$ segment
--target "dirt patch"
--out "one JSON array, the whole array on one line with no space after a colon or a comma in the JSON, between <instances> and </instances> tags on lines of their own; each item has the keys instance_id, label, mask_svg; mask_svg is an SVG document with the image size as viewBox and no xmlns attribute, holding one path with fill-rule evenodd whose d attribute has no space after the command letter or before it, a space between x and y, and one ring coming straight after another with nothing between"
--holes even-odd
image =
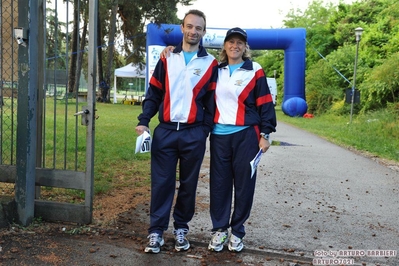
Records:
<instances>
[{"instance_id":1,"label":"dirt patch","mask_svg":"<svg viewBox=\"0 0 399 266\"><path fill-rule=\"evenodd\" d=\"M95 199L94 222L89 225L80 225L64 223L52 223L42 222L26 228L13 227L0 231L0 265L58 265L150 265L154 264L165 265L199 265L203 266L212 265L289 265L284 259L249 253L232 253L226 250L219 253L207 251L208 234L197 234L194 241L190 241L192 247L186 252L176 252L174 248L174 240L171 232L164 232L165 243L160 254L154 255L145 254L143 250L147 242L147 232L149 217L149 203L150 195L147 188L126 188L115 194L103 195ZM209 208L204 203L199 208Z\"/></svg>"},{"instance_id":2,"label":"dirt patch","mask_svg":"<svg viewBox=\"0 0 399 266\"><path fill-rule=\"evenodd\" d=\"M147 213L149 212L150 194L150 189L147 187L135 187L126 187L118 189L115 191L105 195L100 195L95 197L93 205L93 224L99 226L113 226L118 223L118 219L121 214L130 213L135 210L138 205L142 206L142 212ZM134 220L132 216L130 220Z\"/></svg>"},{"instance_id":3,"label":"dirt patch","mask_svg":"<svg viewBox=\"0 0 399 266\"><path fill-rule=\"evenodd\" d=\"M93 209L93 222L88 225L80 225L72 223L50 223L43 221L35 222L26 229L13 224L10 228L0 230L0 265L79 265L78 261L84 260L86 265L110 265L98 262L94 257L106 256L105 262L110 258L115 258L119 256L116 251L112 253L110 246L129 249L134 249L136 253L146 255L143 251L147 241L147 231L149 224L150 198L150 188L146 186L131 186L121 187L107 194L98 195L94 198ZM215 254L207 250L208 233L196 235L196 241L192 241L190 250L186 253L184 257L196 260L202 265L222 265L234 262L242 263L243 259L238 255L227 251L222 253ZM174 249L174 242L173 235L167 231L164 236L165 244L162 249L162 253L179 256ZM205 195L198 195L197 206L197 211L204 211L210 208ZM201 172L199 182L209 182L206 168ZM132 176L132 185L136 181Z\"/></svg>"}]
</instances>

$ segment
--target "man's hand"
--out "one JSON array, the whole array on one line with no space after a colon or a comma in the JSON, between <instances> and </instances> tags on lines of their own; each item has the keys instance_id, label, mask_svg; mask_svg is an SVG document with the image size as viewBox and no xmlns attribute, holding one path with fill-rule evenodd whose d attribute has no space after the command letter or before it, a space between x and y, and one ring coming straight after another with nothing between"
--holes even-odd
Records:
<instances>
[{"instance_id":1,"label":"man's hand","mask_svg":"<svg viewBox=\"0 0 399 266\"><path fill-rule=\"evenodd\" d=\"M176 47L172 46L168 46L161 52L160 57L161 58L165 58L169 57L170 54L174 49Z\"/></svg>"},{"instance_id":2,"label":"man's hand","mask_svg":"<svg viewBox=\"0 0 399 266\"><path fill-rule=\"evenodd\" d=\"M145 131L149 132L149 128L145 126L139 125L140 126L136 126L135 130L138 135L140 135L144 133L144 131Z\"/></svg>"}]
</instances>

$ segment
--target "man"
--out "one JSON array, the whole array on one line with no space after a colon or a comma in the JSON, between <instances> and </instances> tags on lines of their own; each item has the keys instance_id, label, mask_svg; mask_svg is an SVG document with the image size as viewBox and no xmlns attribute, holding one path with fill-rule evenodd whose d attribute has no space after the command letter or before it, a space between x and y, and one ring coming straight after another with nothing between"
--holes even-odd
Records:
<instances>
[{"instance_id":1,"label":"man","mask_svg":"<svg viewBox=\"0 0 399 266\"><path fill-rule=\"evenodd\" d=\"M188 223L194 216L196 192L199 174L205 150L207 136L212 129L215 106L214 93L214 88L216 84L218 61L200 45L200 41L206 32L206 18L203 12L196 10L191 10L186 13L181 26L183 40L174 50L170 57L160 59L155 68L143 105L143 112L138 116L139 121L136 131L139 135L149 130L148 126L151 118L158 112L159 125L154 129L151 151L151 202L150 213L149 242L145 249L146 253L158 253L164 243L163 234L167 229L176 186L176 166L179 161L179 187L173 213L174 222L175 248L178 251L189 249L190 245L186 237L189 230Z\"/></svg>"}]
</instances>

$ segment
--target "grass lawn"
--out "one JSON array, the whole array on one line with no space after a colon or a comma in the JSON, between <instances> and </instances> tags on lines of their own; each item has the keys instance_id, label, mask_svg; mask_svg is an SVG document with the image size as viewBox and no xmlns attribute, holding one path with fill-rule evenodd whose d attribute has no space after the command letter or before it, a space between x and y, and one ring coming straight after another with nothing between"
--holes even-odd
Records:
<instances>
[{"instance_id":1,"label":"grass lawn","mask_svg":"<svg viewBox=\"0 0 399 266\"><path fill-rule=\"evenodd\" d=\"M100 117L96 122L95 161L95 192L99 193L120 187L133 185L138 186L149 185L149 178L150 158L149 154L134 154L136 137L135 128L138 122L137 117L141 111L141 106L137 106L118 104L109 104L97 103L97 113ZM399 125L397 118L382 111L365 116L361 115L354 116L353 121L349 124L349 116L342 116L326 115L309 119L298 117L290 117L284 114L279 107L276 107L278 121L282 121L320 136L340 146L349 147L392 161L399 162ZM150 127L152 131L157 123L157 117L153 117ZM278 145L277 141L274 145Z\"/></svg>"},{"instance_id":2,"label":"grass lawn","mask_svg":"<svg viewBox=\"0 0 399 266\"><path fill-rule=\"evenodd\" d=\"M329 114L314 117L309 119L300 117L291 117L284 115L280 108L276 108L278 121L282 121L313 133L330 141L331 142L341 146L354 149L362 152L369 153L370 155L384 159L391 160L395 162L399 162L399 119L397 114L382 110L376 112L363 115L357 115L353 116L352 123L349 123L350 119L349 113L347 116L340 116Z\"/></svg>"}]
</instances>

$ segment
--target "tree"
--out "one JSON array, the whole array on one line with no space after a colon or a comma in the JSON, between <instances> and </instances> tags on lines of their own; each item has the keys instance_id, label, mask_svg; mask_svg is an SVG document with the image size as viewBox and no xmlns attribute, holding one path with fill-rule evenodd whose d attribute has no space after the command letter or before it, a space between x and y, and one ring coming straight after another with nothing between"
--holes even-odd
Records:
<instances>
[{"instance_id":1,"label":"tree","mask_svg":"<svg viewBox=\"0 0 399 266\"><path fill-rule=\"evenodd\" d=\"M177 9L176 5L179 3L183 5L187 5L191 4L192 0L167 0L163 1L153 0L148 0L136 1L135 5L131 5L131 1L125 0L119 0L119 8L118 13L122 22L120 36L124 36L123 50L128 55L127 59L127 63L132 62L136 64L143 62L146 45L145 44L145 26L148 22L152 22L158 24L164 23L169 24L180 24L181 21L176 17Z\"/></svg>"},{"instance_id":2,"label":"tree","mask_svg":"<svg viewBox=\"0 0 399 266\"><path fill-rule=\"evenodd\" d=\"M328 26L330 17L337 8L330 3L323 7L323 0L315 0L309 4L307 9L304 11L291 9L284 21L284 25L289 28L306 28L306 36L307 44L306 51L307 55L306 59L308 67L319 60L320 60L320 54L325 56L337 49L339 45L336 41L333 34L331 34L331 30Z\"/></svg>"},{"instance_id":3,"label":"tree","mask_svg":"<svg viewBox=\"0 0 399 266\"><path fill-rule=\"evenodd\" d=\"M132 2L127 0L110 0L102 2L100 13L101 21L109 22L103 27L102 36L108 36L109 42L107 56L108 56L105 74L99 74L99 77L104 77L99 81L106 89L110 87L110 82L112 65L112 59L115 58L114 53L118 56L118 52L126 55L126 61L122 64L131 63L143 65L145 53L146 45L145 25L149 22L171 24L179 24L180 22L176 15L177 11L177 4L190 5L193 0L167 0L163 1L153 0L141 0ZM117 51L109 47L116 42L112 42L115 38L124 40L122 46L123 49ZM102 62L99 62L99 69L102 68ZM114 67L119 67L120 65L114 64ZM118 27L119 21L121 25ZM116 14L120 16L118 18ZM108 100L109 102L109 93Z\"/></svg>"},{"instance_id":4,"label":"tree","mask_svg":"<svg viewBox=\"0 0 399 266\"><path fill-rule=\"evenodd\" d=\"M361 86L361 91L363 95L364 104L363 111L372 110L378 109L386 107L388 103L397 103L399 99L399 75L398 66L399 56L399 52L391 55L391 57L384 61L384 63L376 67L369 72L364 82Z\"/></svg>"},{"instance_id":5,"label":"tree","mask_svg":"<svg viewBox=\"0 0 399 266\"><path fill-rule=\"evenodd\" d=\"M72 42L71 47L72 51L71 56L69 67L69 73L73 73L74 74L68 76L68 90L69 92L73 92L75 88L76 76L75 74L77 70L77 65L79 41L79 18L78 1L80 0L73 0L73 7L74 5L73 14L73 23Z\"/></svg>"},{"instance_id":6,"label":"tree","mask_svg":"<svg viewBox=\"0 0 399 266\"><path fill-rule=\"evenodd\" d=\"M334 106L346 106L334 103L342 103L345 96L345 89L351 86L353 78L355 50L356 45L354 29L360 26L365 30L361 38L357 71L356 87L361 90L361 104L356 106L356 110L366 111L384 107L391 103L398 102L398 85L397 64L399 48L399 3L395 0L364 0L348 4L340 3L337 7L330 5L322 7L322 1L313 1L304 12L291 10L284 24L288 27L304 27L307 31L307 53L306 96L310 112L322 113L328 111Z\"/></svg>"},{"instance_id":7,"label":"tree","mask_svg":"<svg viewBox=\"0 0 399 266\"><path fill-rule=\"evenodd\" d=\"M118 0L113 0L112 3L110 17L110 25L108 37L107 61L107 65L105 71L105 83L110 84L111 77L112 71L111 73L113 59L114 57L114 48L116 29L116 19L118 8ZM109 102L110 98L109 89L106 95L106 97L105 102Z\"/></svg>"},{"instance_id":8,"label":"tree","mask_svg":"<svg viewBox=\"0 0 399 266\"><path fill-rule=\"evenodd\" d=\"M88 12L84 12L83 15L83 23L82 32L80 40L80 48L78 51L77 67L76 69L75 76L75 80L80 80L80 76L81 76L84 53L86 44L86 40L88 24ZM74 91L78 91L79 87L79 82L75 82Z\"/></svg>"},{"instance_id":9,"label":"tree","mask_svg":"<svg viewBox=\"0 0 399 266\"><path fill-rule=\"evenodd\" d=\"M46 68L55 70L56 69L66 69L66 62L64 57L60 56L62 53L62 47L66 40L66 34L61 30L66 27L66 23L58 20L58 15L55 9L51 9L47 8L46 13L46 24L47 28L46 33L46 55L48 56L48 60L46 62Z\"/></svg>"},{"instance_id":10,"label":"tree","mask_svg":"<svg viewBox=\"0 0 399 266\"><path fill-rule=\"evenodd\" d=\"M134 1L122 0L103 0L99 2L98 27L98 72L99 82L104 90L109 89L113 69L130 62L143 64L145 53L145 25L150 22L159 23L181 23L176 15L177 9L177 4L190 5L193 0L167 0L163 1L153 0L138 0ZM69 0L73 6L73 30L69 40L65 34L66 24L58 21L58 17L55 10L48 10L47 21L47 55L54 60L47 60L47 68L60 69L69 69L68 86L68 91L71 92L77 91L79 87L79 79L85 57L84 56L85 48L87 41L87 33L89 1L85 0ZM70 49L66 54L70 56L70 60L64 60L67 57L59 57L61 49L67 47ZM124 40L121 47L115 48L115 39ZM107 91L102 92L106 97L99 97L100 100L109 101L109 95ZM126 58L125 62L120 61L121 55ZM106 67L103 66L103 61L106 61ZM71 45L67 46L68 41L71 41ZM81 23L83 23L83 27L79 28ZM108 48L103 51L104 46Z\"/></svg>"},{"instance_id":11,"label":"tree","mask_svg":"<svg viewBox=\"0 0 399 266\"><path fill-rule=\"evenodd\" d=\"M345 92L347 88L351 88L352 84L348 79L352 80L352 76L354 65L355 45L347 45L331 53L324 59L319 60L317 63L311 65L307 71L306 82L306 95L308 106L308 110L310 113L319 114L327 112L332 107L335 102L339 102L344 100ZM344 78L350 76L349 79ZM361 82L361 78L357 81ZM359 73L362 73L359 68Z\"/></svg>"}]
</instances>

